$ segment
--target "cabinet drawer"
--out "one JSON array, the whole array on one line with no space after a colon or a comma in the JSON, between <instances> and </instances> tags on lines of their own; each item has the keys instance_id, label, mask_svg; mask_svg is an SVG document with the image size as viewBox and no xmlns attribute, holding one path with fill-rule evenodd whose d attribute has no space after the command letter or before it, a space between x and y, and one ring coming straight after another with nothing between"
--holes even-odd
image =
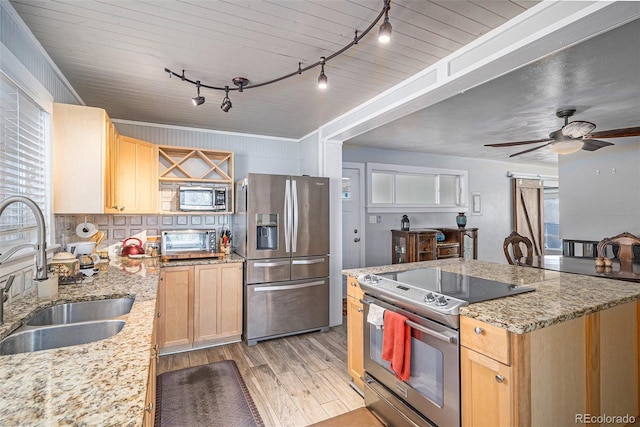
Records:
<instances>
[{"instance_id":1,"label":"cabinet drawer","mask_svg":"<svg viewBox=\"0 0 640 427\"><path fill-rule=\"evenodd\" d=\"M459 246L455 245L457 246L452 246L438 247L438 251L437 258L458 257L459 255Z\"/></svg>"},{"instance_id":2,"label":"cabinet drawer","mask_svg":"<svg viewBox=\"0 0 640 427\"><path fill-rule=\"evenodd\" d=\"M362 299L364 295L364 293L361 289L356 279L351 277L348 277L347 288L347 295L350 297L356 298L358 300Z\"/></svg>"},{"instance_id":3,"label":"cabinet drawer","mask_svg":"<svg viewBox=\"0 0 640 427\"><path fill-rule=\"evenodd\" d=\"M507 330L464 316L460 316L460 327L461 345L474 350L506 365L510 365L510 343L511 333Z\"/></svg>"}]
</instances>

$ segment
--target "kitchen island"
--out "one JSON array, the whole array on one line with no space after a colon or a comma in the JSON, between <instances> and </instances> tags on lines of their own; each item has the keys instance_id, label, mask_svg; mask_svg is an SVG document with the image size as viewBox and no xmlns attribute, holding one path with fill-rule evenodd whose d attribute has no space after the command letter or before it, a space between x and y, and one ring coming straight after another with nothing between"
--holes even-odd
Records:
<instances>
[{"instance_id":1,"label":"kitchen island","mask_svg":"<svg viewBox=\"0 0 640 427\"><path fill-rule=\"evenodd\" d=\"M157 356L157 349L152 348L160 263L157 258L131 260L115 258L107 269L80 284L60 285L58 296L51 300L39 300L34 292L5 305L5 323L0 326L0 338L4 338L40 309L60 303L124 297L134 297L135 301L122 330L110 338L86 344L28 353L0 356L0 424L9 426L54 425L139 426L149 421L153 426L153 418L145 420L145 412L152 357ZM199 264L208 263L243 262L236 255L221 259L199 260Z\"/></svg>"},{"instance_id":2,"label":"kitchen island","mask_svg":"<svg viewBox=\"0 0 640 427\"><path fill-rule=\"evenodd\" d=\"M342 272L348 277L348 315L349 371L357 385L362 372L362 335L365 322L357 305L362 293L355 278L366 273L384 273L437 267L445 271L534 288L533 292L473 304L460 308L460 349L462 412L462 425L579 425L588 423L586 415L639 416L638 388L640 284L629 282L474 260L451 259L346 270Z\"/></svg>"}]
</instances>

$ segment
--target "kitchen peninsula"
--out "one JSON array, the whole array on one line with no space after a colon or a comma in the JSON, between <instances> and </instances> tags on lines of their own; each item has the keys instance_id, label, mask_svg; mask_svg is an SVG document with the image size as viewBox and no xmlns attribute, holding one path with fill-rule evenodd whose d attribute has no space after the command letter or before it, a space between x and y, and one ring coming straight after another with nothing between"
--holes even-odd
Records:
<instances>
[{"instance_id":1,"label":"kitchen peninsula","mask_svg":"<svg viewBox=\"0 0 640 427\"><path fill-rule=\"evenodd\" d=\"M495 281L534 288L533 292L471 304L460 308L461 425L504 425L521 426L580 425L585 423L584 414L637 417L640 412L638 401L639 374L640 284L635 283L526 267L455 258L451 259L355 269L342 271L348 277L348 351L349 373L360 388L363 371L363 330L367 323L363 315L362 292L356 278L363 274L378 274L429 268Z\"/></svg>"},{"instance_id":2,"label":"kitchen peninsula","mask_svg":"<svg viewBox=\"0 0 640 427\"><path fill-rule=\"evenodd\" d=\"M155 404L155 361L158 351L155 341L159 269L158 258L136 259L113 259L108 268L80 284L60 285L55 300L39 300L35 292L26 295L5 307L5 323L0 326L0 338L4 338L39 310L55 304L71 302L126 297L136 298L123 329L112 337L86 344L34 352L0 356L0 375L3 379L0 385L0 418L5 425L153 425L153 408ZM242 259L232 255L221 259L199 260L188 264L185 260L161 265L174 267L198 264L242 263Z\"/></svg>"}]
</instances>

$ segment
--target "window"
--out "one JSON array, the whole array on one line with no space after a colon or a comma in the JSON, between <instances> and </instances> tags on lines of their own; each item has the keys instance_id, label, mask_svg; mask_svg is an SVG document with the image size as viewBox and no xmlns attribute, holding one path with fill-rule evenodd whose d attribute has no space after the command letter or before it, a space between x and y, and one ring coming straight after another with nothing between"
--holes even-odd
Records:
<instances>
[{"instance_id":1,"label":"window","mask_svg":"<svg viewBox=\"0 0 640 427\"><path fill-rule=\"evenodd\" d=\"M28 197L36 202L43 212L47 226L50 218L48 179L48 150L47 145L49 116L40 106L3 73L0 71L0 170L0 200L17 195ZM15 203L7 207L0 218L0 246L12 246L16 244L35 241L35 219L30 209L23 203Z\"/></svg>"},{"instance_id":2,"label":"window","mask_svg":"<svg viewBox=\"0 0 640 427\"><path fill-rule=\"evenodd\" d=\"M429 168L373 163L367 163L368 193L368 200L367 207L370 212L431 212L459 212L461 208L467 208L467 199L466 192L468 176L467 171Z\"/></svg>"}]
</instances>

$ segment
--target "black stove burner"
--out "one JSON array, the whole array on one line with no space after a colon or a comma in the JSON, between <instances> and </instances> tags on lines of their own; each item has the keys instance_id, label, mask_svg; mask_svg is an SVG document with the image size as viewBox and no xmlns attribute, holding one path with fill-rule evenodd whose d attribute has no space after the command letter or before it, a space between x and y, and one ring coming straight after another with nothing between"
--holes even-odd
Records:
<instances>
[{"instance_id":1,"label":"black stove burner","mask_svg":"<svg viewBox=\"0 0 640 427\"><path fill-rule=\"evenodd\" d=\"M534 291L535 289L522 286L517 286L510 284L454 273L443 271L439 269L427 268L419 269L400 272L380 274L376 275L385 278L426 291L432 291L465 301L473 303Z\"/></svg>"}]
</instances>

